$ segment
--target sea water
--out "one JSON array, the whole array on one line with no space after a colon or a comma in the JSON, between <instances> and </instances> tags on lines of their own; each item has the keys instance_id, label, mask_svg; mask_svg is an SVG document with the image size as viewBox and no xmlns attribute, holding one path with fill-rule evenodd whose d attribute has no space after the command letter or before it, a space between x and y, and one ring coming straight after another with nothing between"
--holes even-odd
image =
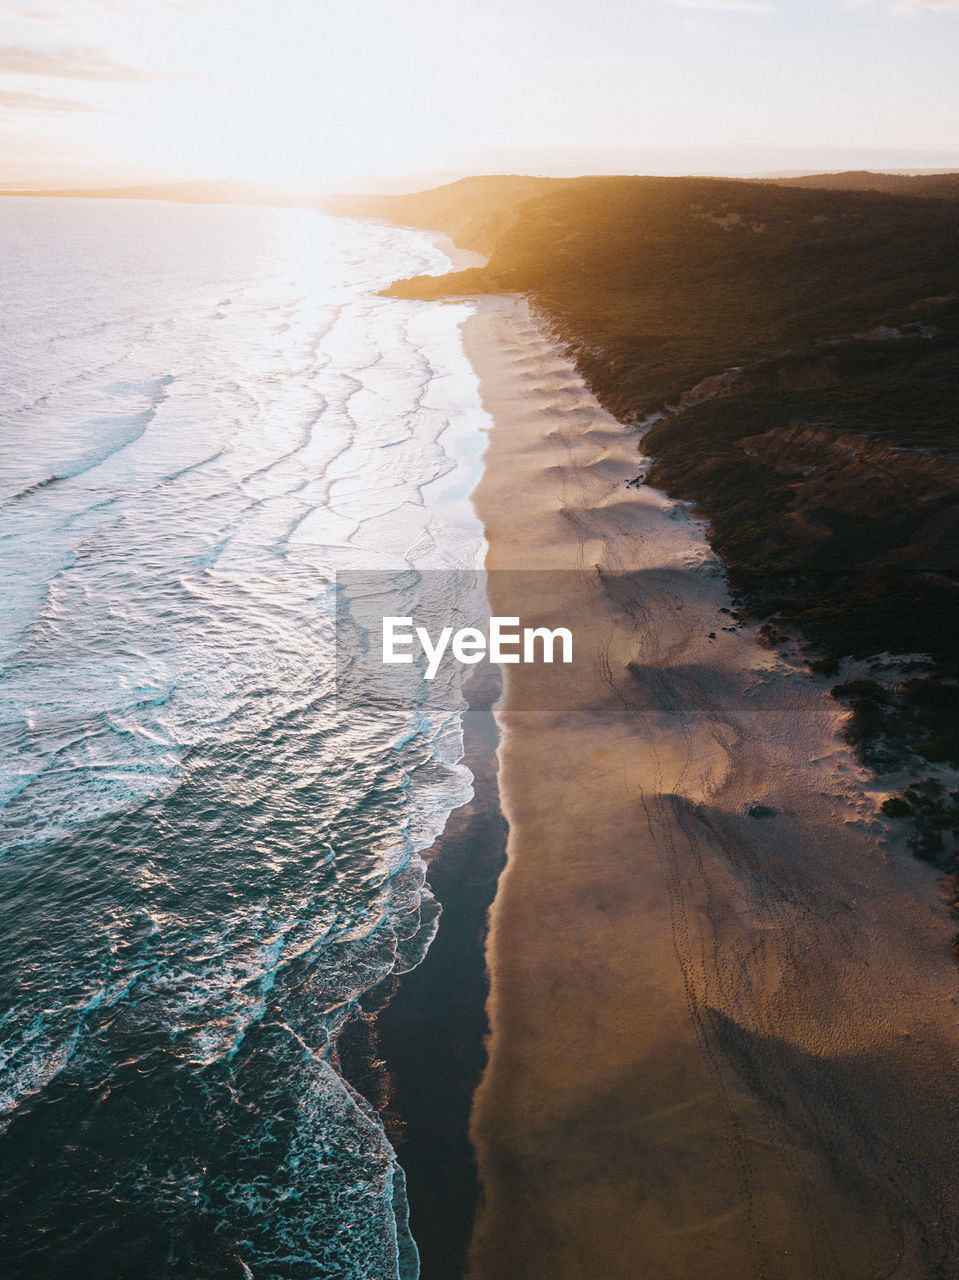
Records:
<instances>
[{"instance_id":1,"label":"sea water","mask_svg":"<svg viewBox=\"0 0 959 1280\"><path fill-rule=\"evenodd\" d=\"M417 1273L401 1173L378 1116L335 1072L329 1046L361 994L422 959L438 921L419 856L470 792L457 715L444 708L356 705L334 689L333 612L337 572L471 568L482 560L482 534L468 501L486 420L458 330L469 308L379 298L393 278L449 269L447 257L423 234L298 210L13 197L0 202L0 788L0 1248L6 1277L226 1277L408 1280Z\"/></svg>"}]
</instances>

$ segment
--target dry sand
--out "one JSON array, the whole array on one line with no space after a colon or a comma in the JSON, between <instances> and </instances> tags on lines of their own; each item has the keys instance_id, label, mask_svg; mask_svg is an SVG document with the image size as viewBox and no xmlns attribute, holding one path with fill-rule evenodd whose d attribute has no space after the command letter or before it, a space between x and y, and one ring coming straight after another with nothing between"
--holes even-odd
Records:
<instances>
[{"instance_id":1,"label":"dry sand","mask_svg":"<svg viewBox=\"0 0 959 1280\"><path fill-rule=\"evenodd\" d=\"M604 413L519 299L485 299L463 332L495 425L475 503L488 532L490 569L569 569L564 607L578 647L575 678L559 680L544 668L510 668L501 709L500 788L510 827L508 859L492 912L488 956L491 977L489 1065L474 1103L473 1128L484 1197L472 1248L470 1280L722 1280L959 1277L959 982L935 875L894 845L862 773L838 737L840 712L822 682L759 647L748 628L729 632L728 595L699 523L660 493L625 486L640 468L636 432ZM493 613L529 617L536 593L505 575L492 579ZM777 813L759 820L746 814L757 800Z\"/></svg>"}]
</instances>

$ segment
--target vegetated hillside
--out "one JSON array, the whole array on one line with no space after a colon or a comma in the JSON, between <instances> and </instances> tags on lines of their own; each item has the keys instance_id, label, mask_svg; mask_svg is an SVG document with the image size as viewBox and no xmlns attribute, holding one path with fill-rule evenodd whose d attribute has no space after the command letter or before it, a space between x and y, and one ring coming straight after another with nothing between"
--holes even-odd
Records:
<instances>
[{"instance_id":1,"label":"vegetated hillside","mask_svg":"<svg viewBox=\"0 0 959 1280\"><path fill-rule=\"evenodd\" d=\"M543 195L522 199L493 243L487 268L393 285L396 295L441 296L456 290L528 292L562 332L594 390L615 413L640 415L677 400L683 391L728 367L780 355L798 345L878 326L920 299L949 292L943 281L959 282L959 205L859 193L794 190L742 182L704 179L592 178L551 182ZM445 187L433 226L455 231L444 206L450 189ZM468 247L480 247L477 240L459 239ZM417 209L424 226L429 210ZM922 321L917 312L899 318Z\"/></svg>"},{"instance_id":2,"label":"vegetated hillside","mask_svg":"<svg viewBox=\"0 0 959 1280\"><path fill-rule=\"evenodd\" d=\"M493 252L502 234L514 225L520 205L562 184L562 180L511 175L467 178L429 191L397 195L343 195L326 197L319 205L325 212L349 216L378 218L409 226L441 231L450 236L458 246L488 255Z\"/></svg>"},{"instance_id":3,"label":"vegetated hillside","mask_svg":"<svg viewBox=\"0 0 959 1280\"><path fill-rule=\"evenodd\" d=\"M782 179L758 179L765 182L772 181L779 185L820 189L880 191L889 194L933 198L959 199L959 173L940 173L904 174L863 171L845 171L847 172L807 175Z\"/></svg>"},{"instance_id":4,"label":"vegetated hillside","mask_svg":"<svg viewBox=\"0 0 959 1280\"><path fill-rule=\"evenodd\" d=\"M959 526L959 202L709 179L589 178L549 182L536 195L509 180L479 180L415 197L416 224L446 231L466 247L486 248L486 268L396 283L389 292L407 298L506 290L526 293L566 343L598 398L627 423L669 405L672 409L644 438L643 449L655 458L651 481L697 504L712 521L714 545L727 563L733 586L766 623L770 638L786 625L799 628L819 653L823 670L842 657L924 652L935 660L894 696L866 706L856 728L860 746L882 764L883 743L933 759L959 759ZM382 217L405 217L403 204L373 201L364 210ZM483 225L486 196L496 210Z\"/></svg>"}]
</instances>

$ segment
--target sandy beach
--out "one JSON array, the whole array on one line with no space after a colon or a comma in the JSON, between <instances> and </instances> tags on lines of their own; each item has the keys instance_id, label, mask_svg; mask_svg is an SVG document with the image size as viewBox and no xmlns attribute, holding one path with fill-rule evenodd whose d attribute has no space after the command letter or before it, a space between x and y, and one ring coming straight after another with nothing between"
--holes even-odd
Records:
<instances>
[{"instance_id":1,"label":"sandy beach","mask_svg":"<svg viewBox=\"0 0 959 1280\"><path fill-rule=\"evenodd\" d=\"M510 668L500 710L499 786L509 830L507 861L492 910L487 956L491 980L489 1062L471 1116L484 1200L471 1249L471 1280L812 1279L952 1277L959 1273L959 985L936 875L896 846L866 777L838 736L841 712L824 682L758 645L750 628L734 624L724 580L688 507L631 481L641 471L637 432L602 412L567 360L518 300L487 298L463 331L494 425L475 504L488 533L490 570L571 570L564 608L580 654L575 679L558 681L541 667ZM492 612L529 616L530 578L492 577Z\"/></svg>"}]
</instances>

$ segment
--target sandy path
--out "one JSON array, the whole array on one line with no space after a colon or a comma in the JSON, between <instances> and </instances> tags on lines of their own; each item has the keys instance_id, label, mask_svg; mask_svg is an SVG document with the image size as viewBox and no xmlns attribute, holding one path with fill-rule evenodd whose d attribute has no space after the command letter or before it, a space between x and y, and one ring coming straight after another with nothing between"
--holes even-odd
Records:
<instances>
[{"instance_id":1,"label":"sandy path","mask_svg":"<svg viewBox=\"0 0 959 1280\"><path fill-rule=\"evenodd\" d=\"M933 874L886 841L860 771L837 739L838 711L821 683L762 650L719 609L730 602L698 525L659 493L625 486L638 470L635 433L604 414L519 301L486 299L464 334L495 424L475 504L488 532L490 569L565 569L563 607L577 643L576 679L558 681L543 668L511 668L501 714L500 788L510 827L508 863L493 907L488 958L492 981L490 1062L474 1105L473 1128L485 1198L473 1244L471 1280L555 1280L811 1278L959 1277L959 978L948 950L950 929ZM493 612L528 617L537 607L532 579L493 578ZM746 816L755 800L777 810L772 818Z\"/></svg>"}]
</instances>

